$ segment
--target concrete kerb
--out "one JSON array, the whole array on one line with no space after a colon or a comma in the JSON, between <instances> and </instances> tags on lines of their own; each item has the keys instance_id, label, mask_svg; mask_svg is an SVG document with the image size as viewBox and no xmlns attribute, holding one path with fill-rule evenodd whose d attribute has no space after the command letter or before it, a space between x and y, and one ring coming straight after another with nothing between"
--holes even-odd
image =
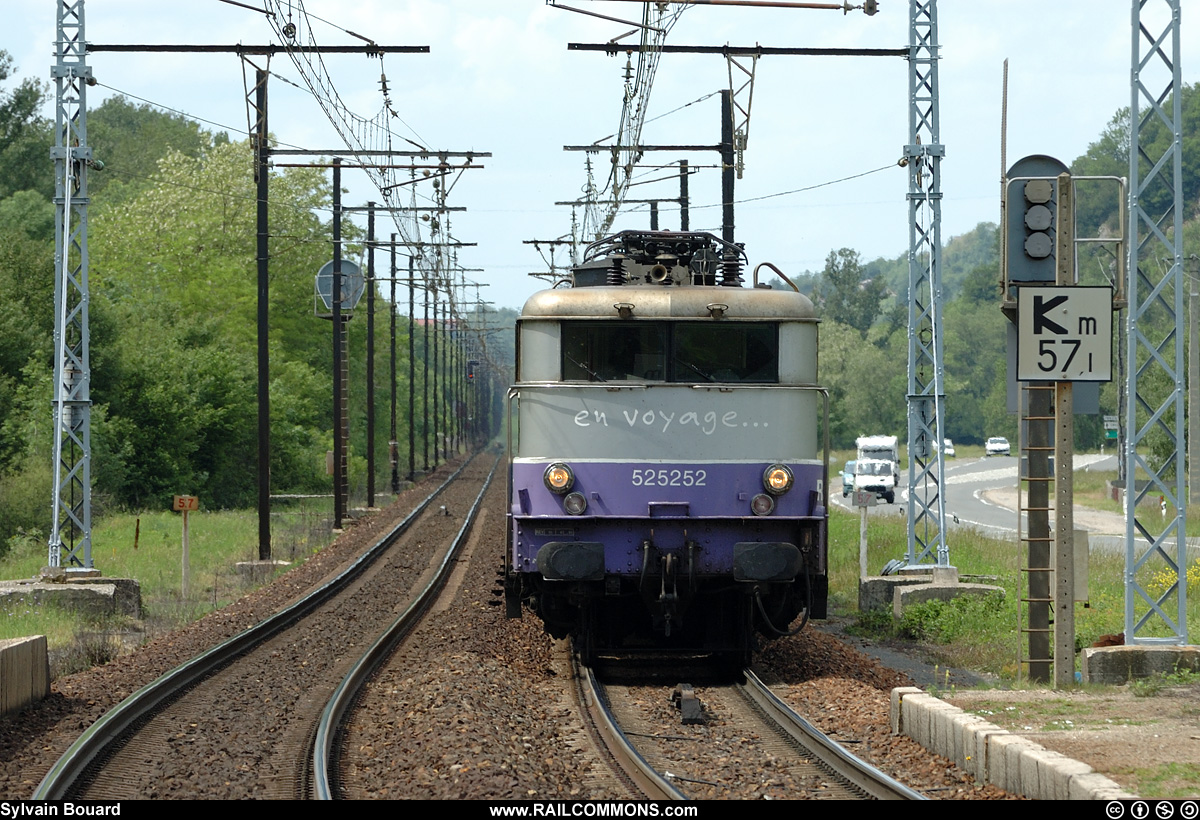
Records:
<instances>
[{"instance_id":1,"label":"concrete kerb","mask_svg":"<svg viewBox=\"0 0 1200 820\"><path fill-rule=\"evenodd\" d=\"M906 735L930 751L954 762L977 778L1010 792L1035 799L1132 799L1136 796L1125 792L1112 780L1096 773L1086 764L1052 751L944 702L916 687L900 687L892 690L890 719L893 733Z\"/></svg>"}]
</instances>

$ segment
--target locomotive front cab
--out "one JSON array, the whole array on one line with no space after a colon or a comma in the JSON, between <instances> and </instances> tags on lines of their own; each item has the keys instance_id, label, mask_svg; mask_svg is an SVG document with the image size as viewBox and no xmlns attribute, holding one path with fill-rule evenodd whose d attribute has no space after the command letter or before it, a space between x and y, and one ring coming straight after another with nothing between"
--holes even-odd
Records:
<instances>
[{"instance_id":1,"label":"locomotive front cab","mask_svg":"<svg viewBox=\"0 0 1200 820\"><path fill-rule=\"evenodd\" d=\"M706 234L625 233L600 263L576 270L576 287L539 292L528 301L518 322L517 379L509 399L519 413L510 417L510 545L505 576L509 615L519 615L521 602L533 609L554 635L579 634L598 649L678 649L740 653L751 643L751 632L780 633L800 614L826 616L826 448L818 443L819 420L827 413L826 395L816 384L816 324L811 302L798 293L718 286L706 263L718 258L719 240ZM672 255L645 252L653 244L670 247Z\"/></svg>"}]
</instances>

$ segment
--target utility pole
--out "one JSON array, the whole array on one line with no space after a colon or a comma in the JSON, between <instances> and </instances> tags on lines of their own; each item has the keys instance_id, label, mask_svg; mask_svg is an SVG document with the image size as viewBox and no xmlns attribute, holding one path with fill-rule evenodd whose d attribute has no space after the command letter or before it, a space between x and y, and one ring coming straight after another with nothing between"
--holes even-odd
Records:
<instances>
[{"instance_id":1,"label":"utility pole","mask_svg":"<svg viewBox=\"0 0 1200 820\"><path fill-rule=\"evenodd\" d=\"M346 458L346 451L348 443L348 420L346 410L345 392L347 377L344 359L344 323L342 315L342 257L341 234L342 207L341 200L341 158L335 157L333 161L333 213L332 336L333 374L334 514L333 528L340 530L347 511L348 480Z\"/></svg>"},{"instance_id":2,"label":"utility pole","mask_svg":"<svg viewBox=\"0 0 1200 820\"><path fill-rule=\"evenodd\" d=\"M270 472L269 331L269 175L269 160L270 152L267 114L268 108L268 72L255 67L255 127L250 139L255 153L257 250L257 291L256 298L258 410L257 471L258 553L259 561L269 561L271 556L270 495Z\"/></svg>"},{"instance_id":3,"label":"utility pole","mask_svg":"<svg viewBox=\"0 0 1200 820\"><path fill-rule=\"evenodd\" d=\"M55 168L55 315L53 481L54 493L47 562L51 569L71 566L92 569L91 536L90 356L89 351L88 167L94 162L87 139L86 88L94 82L86 58L88 47L85 37L84 0L63 0L58 4L56 58L53 72L56 88L55 144L51 152Z\"/></svg>"},{"instance_id":4,"label":"utility pole","mask_svg":"<svg viewBox=\"0 0 1200 820\"><path fill-rule=\"evenodd\" d=\"M375 253L375 202L368 201L368 241L367 245L368 265L366 281L367 289L367 345L366 358L367 422L367 509L375 508L375 394L374 371L375 338L374 333L374 308L376 281L374 261Z\"/></svg>"},{"instance_id":5,"label":"utility pole","mask_svg":"<svg viewBox=\"0 0 1200 820\"><path fill-rule=\"evenodd\" d=\"M396 348L396 322L397 318L396 303L396 233L391 234L392 244L390 248L390 295L389 303L390 333L390 420L389 443L389 459L391 471L391 489L393 494L399 494L398 448L397 433L397 371ZM410 381L410 395L412 386Z\"/></svg>"}]
</instances>

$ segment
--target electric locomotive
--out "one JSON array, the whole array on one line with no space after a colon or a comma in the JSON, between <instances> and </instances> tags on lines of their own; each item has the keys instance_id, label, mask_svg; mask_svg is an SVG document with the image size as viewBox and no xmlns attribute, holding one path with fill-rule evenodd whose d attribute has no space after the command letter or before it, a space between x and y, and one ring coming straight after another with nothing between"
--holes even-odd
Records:
<instances>
[{"instance_id":1,"label":"electric locomotive","mask_svg":"<svg viewBox=\"0 0 1200 820\"><path fill-rule=\"evenodd\" d=\"M798 618L825 618L827 597L827 489L828 485L827 392L817 384L817 324L813 303L799 292L758 285L743 286L744 249L703 232L624 231L593 244L563 286L538 292L527 301L517 322L516 379L509 396L509 533L505 570L506 614L520 618L523 606L534 610L553 636L575 635L585 654L681 651L747 660L757 635L783 635Z\"/></svg>"}]
</instances>

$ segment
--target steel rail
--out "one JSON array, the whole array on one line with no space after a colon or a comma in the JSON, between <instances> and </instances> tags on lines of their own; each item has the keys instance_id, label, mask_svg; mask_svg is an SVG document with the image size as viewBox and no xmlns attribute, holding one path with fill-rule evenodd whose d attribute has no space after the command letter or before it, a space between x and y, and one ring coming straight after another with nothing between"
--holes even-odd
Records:
<instances>
[{"instance_id":1,"label":"steel rail","mask_svg":"<svg viewBox=\"0 0 1200 820\"><path fill-rule=\"evenodd\" d=\"M335 745L344 726L343 719L357 699L364 685L393 653L398 644L412 631L441 592L453 569L453 562L457 557L477 516L478 511L496 473L501 460L498 456L479 494L464 519L463 523L431 579L409 606L386 630L352 667L330 697L319 721L312 751L313 785L318 800L335 800L330 775L333 768Z\"/></svg>"},{"instance_id":2,"label":"steel rail","mask_svg":"<svg viewBox=\"0 0 1200 820\"><path fill-rule=\"evenodd\" d=\"M925 800L927 797L900 783L875 767L852 754L795 712L780 699L751 670L745 669L745 683L738 685L739 691L797 742L810 749L836 773L875 799Z\"/></svg>"},{"instance_id":3,"label":"steel rail","mask_svg":"<svg viewBox=\"0 0 1200 820\"><path fill-rule=\"evenodd\" d=\"M641 754L620 728L609 707L603 687L596 678L591 667L582 665L577 655L572 653L572 666L587 710L600 734L600 739L628 779L651 800L689 800L688 796L656 770Z\"/></svg>"},{"instance_id":4,"label":"steel rail","mask_svg":"<svg viewBox=\"0 0 1200 820\"><path fill-rule=\"evenodd\" d=\"M305 617L344 589L378 558L462 472L473 458L463 464L399 523L335 578L287 608L175 668L134 692L100 718L75 741L47 773L31 797L36 800L61 800L69 797L71 789L92 763L102 756L140 722L219 668L227 664Z\"/></svg>"}]
</instances>

